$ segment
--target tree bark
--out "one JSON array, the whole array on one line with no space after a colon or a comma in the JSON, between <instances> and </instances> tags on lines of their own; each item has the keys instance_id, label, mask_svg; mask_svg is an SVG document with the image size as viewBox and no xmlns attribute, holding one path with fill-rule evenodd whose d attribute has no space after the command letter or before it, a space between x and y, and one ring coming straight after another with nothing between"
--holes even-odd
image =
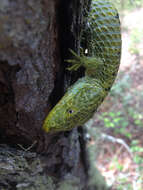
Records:
<instances>
[{"instance_id":1,"label":"tree bark","mask_svg":"<svg viewBox=\"0 0 143 190\"><path fill-rule=\"evenodd\" d=\"M89 184L89 176L91 165L90 161L87 159L88 155L86 148L86 143L84 139L84 130L76 128L69 132L63 132L52 135L45 133L42 129L43 120L51 109L63 95L68 86L74 82L83 75L83 69L79 70L75 75L66 70L67 64L64 60L70 57L69 48L79 51L80 44L81 42L81 35L85 22L84 14L90 3L90 0L71 0L67 1L49 0L12 0L1 0L0 3L0 143L7 144L14 148L9 148L3 145L0 150L0 188L3 189L50 189L104 189L106 186L103 179L101 185ZM24 151L18 149L24 147Z\"/></svg>"}]
</instances>

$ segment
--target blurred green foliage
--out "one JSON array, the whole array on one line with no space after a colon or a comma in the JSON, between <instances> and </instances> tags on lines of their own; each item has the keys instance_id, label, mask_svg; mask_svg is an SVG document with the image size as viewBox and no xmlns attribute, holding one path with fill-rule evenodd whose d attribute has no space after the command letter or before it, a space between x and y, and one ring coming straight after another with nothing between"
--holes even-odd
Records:
<instances>
[{"instance_id":1,"label":"blurred green foliage","mask_svg":"<svg viewBox=\"0 0 143 190\"><path fill-rule=\"evenodd\" d=\"M130 150L133 156L133 162L138 165L136 171L140 176L136 181L139 186L139 190L141 190L143 186L143 177L142 179L143 171L143 149L142 144L137 135L143 134L143 111L142 107L143 91L143 85L142 89L138 90L132 86L133 80L134 80L127 71L124 72L120 72L118 78L116 82L113 86L106 101L103 103L102 108L95 116L95 121L94 125L102 127L103 131L108 134L108 132L115 137L123 139L129 143ZM116 181L117 190L132 190L133 185L129 183L125 175L120 175ZM118 158L116 154L112 160L112 164L111 167L115 168L119 173L122 172L124 173L123 168L124 168L122 164L118 162ZM109 106L108 110L106 110L106 104Z\"/></svg>"},{"instance_id":2,"label":"blurred green foliage","mask_svg":"<svg viewBox=\"0 0 143 190\"><path fill-rule=\"evenodd\" d=\"M135 29L131 31L130 38L131 41L129 50L131 54L134 54L139 56L140 50L138 47L138 46L140 43L143 37L143 26L139 28L135 28Z\"/></svg>"},{"instance_id":3,"label":"blurred green foliage","mask_svg":"<svg viewBox=\"0 0 143 190\"><path fill-rule=\"evenodd\" d=\"M131 11L136 8L140 8L143 4L143 0L111 0L111 2L115 4L115 5L119 11L123 11L128 10L126 11Z\"/></svg>"}]
</instances>

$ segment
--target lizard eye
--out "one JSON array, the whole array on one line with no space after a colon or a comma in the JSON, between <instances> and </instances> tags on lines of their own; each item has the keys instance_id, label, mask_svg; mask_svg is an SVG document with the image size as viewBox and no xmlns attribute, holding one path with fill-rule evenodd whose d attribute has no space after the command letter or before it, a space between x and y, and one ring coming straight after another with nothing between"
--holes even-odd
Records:
<instances>
[{"instance_id":1,"label":"lizard eye","mask_svg":"<svg viewBox=\"0 0 143 190\"><path fill-rule=\"evenodd\" d=\"M70 110L68 111L70 114L74 112L73 110Z\"/></svg>"}]
</instances>

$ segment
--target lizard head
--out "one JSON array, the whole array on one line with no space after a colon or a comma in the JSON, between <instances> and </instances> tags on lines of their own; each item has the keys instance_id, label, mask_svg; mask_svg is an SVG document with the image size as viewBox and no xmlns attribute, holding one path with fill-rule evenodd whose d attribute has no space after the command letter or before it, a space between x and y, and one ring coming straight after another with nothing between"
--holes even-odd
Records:
<instances>
[{"instance_id":1,"label":"lizard head","mask_svg":"<svg viewBox=\"0 0 143 190\"><path fill-rule=\"evenodd\" d=\"M80 121L80 117L78 113L79 111L80 110L76 108L78 108L74 101L75 101L72 95L70 96L65 95L56 105L50 112L46 118L43 125L43 128L45 132L56 132L65 131L69 130L73 128L77 125L78 125L79 121Z\"/></svg>"}]
</instances>

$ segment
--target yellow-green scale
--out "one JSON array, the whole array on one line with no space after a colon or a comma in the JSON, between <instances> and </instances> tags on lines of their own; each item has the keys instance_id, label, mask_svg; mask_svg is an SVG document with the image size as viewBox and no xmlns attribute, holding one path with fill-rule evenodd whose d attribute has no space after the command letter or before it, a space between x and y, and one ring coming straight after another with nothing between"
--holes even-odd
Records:
<instances>
[{"instance_id":1,"label":"yellow-green scale","mask_svg":"<svg viewBox=\"0 0 143 190\"><path fill-rule=\"evenodd\" d=\"M85 67L85 77L78 80L75 84L70 87L62 98L51 111L46 118L43 125L43 129L47 132L54 132L70 130L75 127L83 124L91 118L93 114L97 109L107 95L116 77L118 70L120 62L121 46L121 42L120 23L117 10L116 10L109 0L97 0L93 2L92 9L88 19L91 33L90 34L91 38L90 38L88 46L91 53L93 57L87 57L82 54L80 56L71 50L72 55L73 53L74 59L72 60L68 60L72 65L69 70L76 70L81 66Z\"/></svg>"}]
</instances>

